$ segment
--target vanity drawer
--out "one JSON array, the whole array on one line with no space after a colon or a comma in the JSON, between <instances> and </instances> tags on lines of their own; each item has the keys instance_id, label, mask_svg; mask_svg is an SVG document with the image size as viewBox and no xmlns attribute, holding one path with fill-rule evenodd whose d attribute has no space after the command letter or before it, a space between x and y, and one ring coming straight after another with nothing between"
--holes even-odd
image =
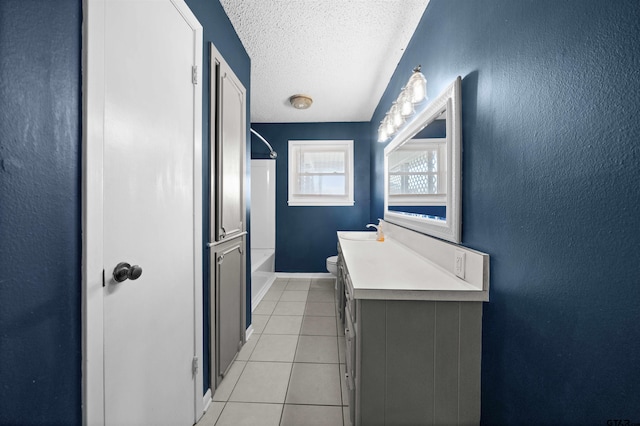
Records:
<instances>
[{"instance_id":1,"label":"vanity drawer","mask_svg":"<svg viewBox=\"0 0 640 426\"><path fill-rule=\"evenodd\" d=\"M343 254L341 249L339 247L338 254L338 264L342 264L344 269L345 274L348 274L348 270Z\"/></svg>"},{"instance_id":2,"label":"vanity drawer","mask_svg":"<svg viewBox=\"0 0 640 426\"><path fill-rule=\"evenodd\" d=\"M356 401L356 381L356 338L357 338L355 325L352 320L352 314L347 306L345 312L345 317L346 321L345 326L345 338L346 342L345 349L346 366L345 379L347 390L349 411L350 413L351 425L355 425Z\"/></svg>"},{"instance_id":3,"label":"vanity drawer","mask_svg":"<svg viewBox=\"0 0 640 426\"><path fill-rule=\"evenodd\" d=\"M336 294L335 294L337 306L338 306L339 320L341 325L344 326L345 322L345 315L344 311L345 307L344 276L343 269L344 271L343 263L339 257L337 265L338 271L336 282Z\"/></svg>"},{"instance_id":4,"label":"vanity drawer","mask_svg":"<svg viewBox=\"0 0 640 426\"><path fill-rule=\"evenodd\" d=\"M346 370L349 375L353 378L355 377L355 365L356 355L355 351L356 345L356 331L349 308L346 309L345 338L346 343L345 348Z\"/></svg>"},{"instance_id":5,"label":"vanity drawer","mask_svg":"<svg viewBox=\"0 0 640 426\"><path fill-rule=\"evenodd\" d=\"M348 404L350 417L351 425L355 425L355 383L353 378L348 371L345 375L345 381L347 389L348 399Z\"/></svg>"},{"instance_id":6,"label":"vanity drawer","mask_svg":"<svg viewBox=\"0 0 640 426\"><path fill-rule=\"evenodd\" d=\"M351 319L355 324L357 321L357 308L355 300L353 297L353 287L350 276L346 273L344 281L345 303L347 309L351 314Z\"/></svg>"}]
</instances>

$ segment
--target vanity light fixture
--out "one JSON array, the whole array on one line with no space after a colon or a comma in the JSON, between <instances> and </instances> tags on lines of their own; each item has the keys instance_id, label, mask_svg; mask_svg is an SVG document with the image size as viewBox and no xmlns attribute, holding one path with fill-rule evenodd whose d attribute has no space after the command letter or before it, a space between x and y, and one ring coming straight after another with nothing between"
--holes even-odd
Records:
<instances>
[{"instance_id":1,"label":"vanity light fixture","mask_svg":"<svg viewBox=\"0 0 640 426\"><path fill-rule=\"evenodd\" d=\"M412 75L398 97L381 123L378 130L378 142L384 142L396 133L415 112L414 105L419 104L427 98L427 81L425 77L421 72L421 65L418 65L413 71Z\"/></svg>"},{"instance_id":2,"label":"vanity light fixture","mask_svg":"<svg viewBox=\"0 0 640 426\"><path fill-rule=\"evenodd\" d=\"M295 95L290 96L289 101L292 106L297 109L308 109L311 105L313 102L312 98L310 96L299 94L295 94Z\"/></svg>"}]
</instances>

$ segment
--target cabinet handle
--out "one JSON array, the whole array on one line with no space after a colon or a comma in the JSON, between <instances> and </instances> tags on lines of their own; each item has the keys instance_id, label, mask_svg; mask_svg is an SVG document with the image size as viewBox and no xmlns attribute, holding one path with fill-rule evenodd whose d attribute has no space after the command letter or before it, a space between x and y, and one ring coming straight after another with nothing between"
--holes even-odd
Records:
<instances>
[{"instance_id":1,"label":"cabinet handle","mask_svg":"<svg viewBox=\"0 0 640 426\"><path fill-rule=\"evenodd\" d=\"M354 389L354 387L351 382L349 373L345 373L345 377L347 388L349 391L353 391Z\"/></svg>"}]
</instances>

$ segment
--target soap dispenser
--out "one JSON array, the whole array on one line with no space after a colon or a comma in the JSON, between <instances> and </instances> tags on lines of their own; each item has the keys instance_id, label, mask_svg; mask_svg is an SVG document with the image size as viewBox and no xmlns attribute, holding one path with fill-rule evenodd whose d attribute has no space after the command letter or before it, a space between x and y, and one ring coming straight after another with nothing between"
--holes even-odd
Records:
<instances>
[{"instance_id":1,"label":"soap dispenser","mask_svg":"<svg viewBox=\"0 0 640 426\"><path fill-rule=\"evenodd\" d=\"M384 234L382 224L382 219L379 219L379 222L376 229L377 229L377 241L382 242L384 241Z\"/></svg>"}]
</instances>

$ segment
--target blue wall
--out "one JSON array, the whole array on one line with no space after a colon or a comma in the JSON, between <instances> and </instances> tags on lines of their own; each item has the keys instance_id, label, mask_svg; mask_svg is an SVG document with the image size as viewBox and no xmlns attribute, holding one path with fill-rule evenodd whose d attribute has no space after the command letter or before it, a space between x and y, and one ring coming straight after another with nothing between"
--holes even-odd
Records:
<instances>
[{"instance_id":1,"label":"blue wall","mask_svg":"<svg viewBox=\"0 0 640 426\"><path fill-rule=\"evenodd\" d=\"M364 230L369 220L370 192L370 152L371 140L368 136L369 123L301 123L273 124L253 123L252 127L267 140L278 154L276 165L276 272L326 272L326 257L337 254L337 241L336 230ZM295 206L289 207L287 203L288 193L288 142L290 140L306 140L341 139L354 140L354 206L317 207ZM268 158L268 148L254 136L252 158Z\"/></svg>"},{"instance_id":2,"label":"blue wall","mask_svg":"<svg viewBox=\"0 0 640 426\"><path fill-rule=\"evenodd\" d=\"M210 333L208 315L210 308L210 294L209 287L210 267L209 250L206 245L209 240L209 199L210 183L208 174L210 154L210 111L209 106L210 82L210 50L209 43L213 42L217 49L227 62L246 89L247 117L250 117L250 72L251 66L250 59L225 12L218 0L186 0L186 2L203 27L203 131L203 223L204 243L203 276L204 285L203 294L204 316L203 320L204 332L204 353L203 358L204 392L210 387L209 375L210 345L209 337ZM250 254L247 250L247 290L246 294L247 318L247 327L251 322L251 297ZM246 203L247 209L247 230L250 225L250 185L247 185ZM247 122L247 152L250 152L250 144L249 131ZM250 176L250 160L247 158L247 182ZM247 239L247 246L251 243Z\"/></svg>"},{"instance_id":3,"label":"blue wall","mask_svg":"<svg viewBox=\"0 0 640 426\"><path fill-rule=\"evenodd\" d=\"M80 178L81 168L81 30L82 16L80 0L61 0L53 2L26 2L22 0L1 0L0 8L0 424L81 424L81 235Z\"/></svg>"},{"instance_id":4,"label":"blue wall","mask_svg":"<svg viewBox=\"0 0 640 426\"><path fill-rule=\"evenodd\" d=\"M378 123L416 64L422 64L431 98L444 89L457 75L462 75L463 165L462 244L491 254L491 281L490 302L484 305L482 376L482 424L604 424L612 417L640 422L640 208L640 4L637 0L601 1L523 1L503 0L465 1L431 0L414 36L371 122ZM384 144L372 143L372 218L382 214L382 152ZM611 213L604 217L602 205ZM369 132L375 136L374 123Z\"/></svg>"},{"instance_id":5,"label":"blue wall","mask_svg":"<svg viewBox=\"0 0 640 426\"><path fill-rule=\"evenodd\" d=\"M434 97L457 75L463 75L463 244L491 254L491 302L485 305L483 334L483 424L600 424L611 418L640 419L640 332L638 328L640 217L640 125L637 119L640 106L640 3L634 0L600 1L462 1L432 0L371 123L377 123L408 78L411 68L421 62L429 81L429 94ZM81 1L75 0L50 2L0 1L0 392L0 424L81 424L80 207L81 85ZM335 229L359 229L382 214L382 144L375 143L375 126L358 123L334 124L254 125L279 151L278 167L286 166L286 140L310 138L355 138L357 170L356 207L333 208L316 216L301 215L279 198L278 228L304 235L296 241L279 242L307 252L313 265L283 265L279 269L324 271L324 257L335 253ZM187 0L205 28L205 41L213 41L248 89L250 62L217 1ZM371 148L371 213L359 211L368 208L369 164L360 164L360 150L367 159ZM208 105L205 95L203 133L208 136ZM602 218L603 203L618 216ZM360 207L358 190L367 193Z\"/></svg>"},{"instance_id":6,"label":"blue wall","mask_svg":"<svg viewBox=\"0 0 640 426\"><path fill-rule=\"evenodd\" d=\"M2 0L0 6L0 159L0 424L81 424L81 197L81 136L82 98L81 55L82 8L80 0L61 0L54 2L27 2L20 0ZM248 101L250 84L250 60L218 1L188 0L189 5L203 25L205 43L213 41L246 87ZM203 77L203 156L208 159L209 110L208 105L208 76L209 49L205 44ZM208 386L207 357L205 361L205 390ZM208 348L208 330L205 331L205 348ZM202 195L207 206L207 187ZM208 164L205 160L203 167L205 176ZM208 310L208 293L204 300ZM209 265L205 264L205 279ZM204 215L206 227L207 210Z\"/></svg>"}]
</instances>

